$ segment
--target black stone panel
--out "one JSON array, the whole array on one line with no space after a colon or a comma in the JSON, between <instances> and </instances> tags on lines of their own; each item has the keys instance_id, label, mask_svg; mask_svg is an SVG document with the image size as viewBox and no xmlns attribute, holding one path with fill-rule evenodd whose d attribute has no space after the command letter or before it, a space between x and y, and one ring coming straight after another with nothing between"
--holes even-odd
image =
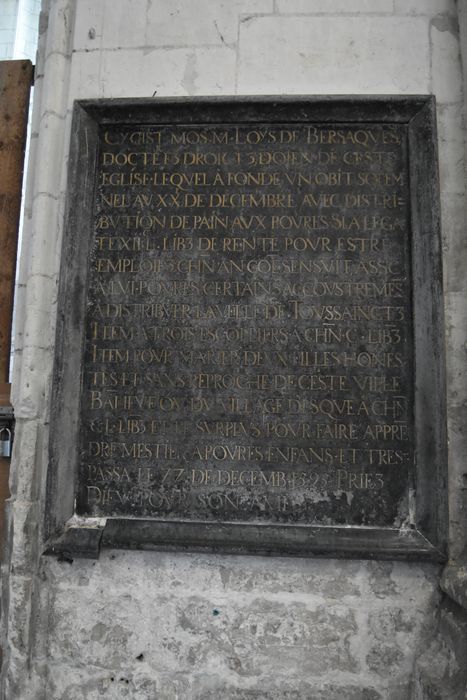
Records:
<instances>
[{"instance_id":1,"label":"black stone panel","mask_svg":"<svg viewBox=\"0 0 467 700\"><path fill-rule=\"evenodd\" d=\"M443 412L438 413L433 466L421 465L417 456L433 428L428 413L437 414L435 404L421 410L419 373L442 389L442 358L432 342L439 342L439 274L434 126L431 99L395 100L360 100L331 99L198 101L80 103L76 108L75 160L70 169L78 190L70 207L62 280L63 306L75 298L75 319L64 320L58 336L74 367L67 380L74 393L71 456L77 516L114 519L108 546L147 546L152 534L153 546L180 546L180 532L191 523L193 548L200 548L201 522L206 547L235 550L240 525L245 550L262 551L257 525L272 527L266 550L355 554L355 546L339 544L339 533L358 533L357 553L374 548L375 531L411 532L409 549L417 550L417 512L430 513L427 485L420 486L420 471L432 474L443 467ZM423 177L431 173L435 182L428 218L418 220ZM134 540L123 534L123 522L136 518L147 523ZM431 280L437 291L420 297L418 279ZM420 139L422 114L426 146L414 150L414 135ZM417 340L431 317L430 344ZM432 479L439 505L441 487ZM52 439L52 458L61 457ZM92 129L78 124L92 118ZM56 385L62 359L57 358ZM78 197L83 176L87 185Z\"/></svg>"}]
</instances>

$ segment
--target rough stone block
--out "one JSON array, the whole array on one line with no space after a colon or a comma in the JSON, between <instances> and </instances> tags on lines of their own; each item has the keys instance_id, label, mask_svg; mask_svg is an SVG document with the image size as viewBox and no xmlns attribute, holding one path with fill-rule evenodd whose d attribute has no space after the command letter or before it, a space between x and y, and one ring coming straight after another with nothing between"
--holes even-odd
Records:
<instances>
[{"instance_id":1,"label":"rough stone block","mask_svg":"<svg viewBox=\"0 0 467 700\"><path fill-rule=\"evenodd\" d=\"M465 662L467 655L467 596L466 592L467 574L467 567L459 567L457 573L457 581L450 580L454 589L457 589L457 601L461 606L453 604L449 599L440 612L440 633L453 652L457 661L463 684L467 684L467 670ZM445 584L443 587L447 590L449 589ZM446 578L444 577L444 585L446 582Z\"/></svg>"},{"instance_id":2,"label":"rough stone block","mask_svg":"<svg viewBox=\"0 0 467 700\"><path fill-rule=\"evenodd\" d=\"M9 639L8 652L13 661L19 660L26 650L30 623L31 603L31 596L33 581L28 577L11 572L9 578L9 613L10 621L16 623L9 630Z\"/></svg>"},{"instance_id":3,"label":"rough stone block","mask_svg":"<svg viewBox=\"0 0 467 700\"><path fill-rule=\"evenodd\" d=\"M319 94L430 93L429 48L427 18L380 17L374 16L346 17L304 17L277 16L246 19L240 25L238 92L268 94L292 93ZM326 56L333 60L322 60Z\"/></svg>"},{"instance_id":4,"label":"rough stone block","mask_svg":"<svg viewBox=\"0 0 467 700\"><path fill-rule=\"evenodd\" d=\"M434 565L422 565L415 563L408 563L402 566L393 562L367 562L369 574L369 590L373 601L379 599L383 601L391 599L393 603L411 609L415 604L428 605L434 601L432 596L436 595L437 577L441 567Z\"/></svg>"},{"instance_id":5,"label":"rough stone block","mask_svg":"<svg viewBox=\"0 0 467 700\"><path fill-rule=\"evenodd\" d=\"M364 565L359 562L331 560L321 562L318 572L313 561L302 559L296 559L292 569L289 560L278 559L273 569L263 567L259 561L243 557L235 567L222 565L220 573L226 591L262 592L266 594L275 593L292 593L296 596L301 594L312 595L317 598L335 599L354 598L357 605L361 597L360 584L365 575Z\"/></svg>"},{"instance_id":6,"label":"rough stone block","mask_svg":"<svg viewBox=\"0 0 467 700\"><path fill-rule=\"evenodd\" d=\"M465 323L467 322L467 295L465 291L451 292L448 298L448 306L446 314L446 339L448 354L447 372L448 382L448 388L451 400L451 408L465 408L467 381L464 365L467 346L467 332ZM452 409L451 414L455 416Z\"/></svg>"},{"instance_id":7,"label":"rough stone block","mask_svg":"<svg viewBox=\"0 0 467 700\"><path fill-rule=\"evenodd\" d=\"M102 669L94 667L81 668L74 665L61 666L49 676L47 686L47 700L99 700L103 697L108 697L114 700L186 700L269 700L409 700L408 689L400 685L377 689L368 684L356 685L333 682L325 683L304 681L300 678L279 679L252 682L242 681L236 684L217 674L210 675L199 673L192 679L176 672L163 674L150 675L145 660L129 660L126 668L110 668Z\"/></svg>"},{"instance_id":8,"label":"rough stone block","mask_svg":"<svg viewBox=\"0 0 467 700\"><path fill-rule=\"evenodd\" d=\"M401 650L390 644L385 644L377 643L372 648L367 656L367 663L370 670L383 678L387 678L393 676L395 671L401 664L404 658Z\"/></svg>"},{"instance_id":9,"label":"rough stone block","mask_svg":"<svg viewBox=\"0 0 467 700\"><path fill-rule=\"evenodd\" d=\"M439 634L426 649L416 662L413 681L413 700L465 700L465 686L460 687L458 683L459 666L453 652Z\"/></svg>"},{"instance_id":10,"label":"rough stone block","mask_svg":"<svg viewBox=\"0 0 467 700\"><path fill-rule=\"evenodd\" d=\"M423 628L427 625L426 610L418 607L404 608L392 606L386 606L381 609L370 611L369 618L369 649L366 657L366 661L369 671L383 678L390 678L396 676L399 681L405 680L405 684L409 685L413 667L414 657L420 641L426 632Z\"/></svg>"},{"instance_id":11,"label":"rough stone block","mask_svg":"<svg viewBox=\"0 0 467 700\"><path fill-rule=\"evenodd\" d=\"M56 667L48 679L47 688L47 700L100 700L106 697L113 700L151 700L155 699L166 700L177 700L184 697L189 697L189 680L185 678L179 680L169 677L160 680L156 677L148 675L147 666L144 661L132 658L123 666L104 668L91 665L84 668L71 663L67 665Z\"/></svg>"},{"instance_id":12,"label":"rough stone block","mask_svg":"<svg viewBox=\"0 0 467 700\"><path fill-rule=\"evenodd\" d=\"M310 698L322 700L407 700L407 675L421 631L421 624L431 608L437 567L431 565L241 557L117 551L104 553L97 562L78 560L69 564L47 559L48 589L53 600L48 652L56 667L70 669L70 674L53 678L54 690L48 697L80 698L80 677L91 699L98 692L123 692L124 685L116 682L117 675L128 679L129 697L145 699L143 683L151 682L162 698L186 697L188 687L194 700L217 698L276 700ZM135 570L145 571L144 577L135 577ZM92 669L86 676L79 669L84 667ZM335 598L328 596L327 580ZM385 665L379 662L379 654L384 653ZM369 654L370 668L365 665Z\"/></svg>"},{"instance_id":13,"label":"rough stone block","mask_svg":"<svg viewBox=\"0 0 467 700\"><path fill-rule=\"evenodd\" d=\"M359 666L350 649L350 639L358 632L353 612L341 606L327 606L308 607L302 603L271 601L260 599L243 602L195 595L173 598L167 592L156 597L150 606L136 593L131 596L121 590L110 592L108 588L105 597L96 590L56 590L49 652L57 662L66 662L78 655L84 663L108 667L121 667L127 658L134 658L142 653L153 669L162 672L169 668L177 668L183 673L203 672L210 673L219 668L240 677L297 674L322 675L333 670L358 674ZM133 621L145 617L144 629L135 628ZM71 612L81 600L81 608L76 610L79 619Z\"/></svg>"}]
</instances>

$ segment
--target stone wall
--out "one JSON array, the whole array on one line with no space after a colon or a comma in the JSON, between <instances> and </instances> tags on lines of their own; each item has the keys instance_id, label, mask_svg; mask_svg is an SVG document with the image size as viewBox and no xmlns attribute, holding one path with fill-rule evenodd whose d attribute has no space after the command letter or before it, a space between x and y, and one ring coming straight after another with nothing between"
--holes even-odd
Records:
<instances>
[{"instance_id":1,"label":"stone wall","mask_svg":"<svg viewBox=\"0 0 467 700\"><path fill-rule=\"evenodd\" d=\"M0 19L0 60L19 59L28 59L34 62L37 42L38 17L41 4L40 0L2 0Z\"/></svg>"},{"instance_id":2,"label":"stone wall","mask_svg":"<svg viewBox=\"0 0 467 700\"><path fill-rule=\"evenodd\" d=\"M270 94L422 94L434 92L438 101L441 191L443 226L450 450L451 556L456 561L465 546L467 512L464 508L467 379L466 364L467 292L464 285L466 254L463 232L465 209L463 98L457 8L452 0L46 0L41 18L24 235L17 306L16 360L13 387L17 428L8 511L9 532L3 572L3 694L9 700L185 699L404 700L424 697L421 653L433 647L432 659L439 659L435 631L439 616L439 567L431 564L267 558L113 551L103 553L98 561L62 562L41 556L49 408L59 262L63 222L71 110L74 98L171 95ZM443 667L447 686L452 675L448 663Z\"/></svg>"}]
</instances>

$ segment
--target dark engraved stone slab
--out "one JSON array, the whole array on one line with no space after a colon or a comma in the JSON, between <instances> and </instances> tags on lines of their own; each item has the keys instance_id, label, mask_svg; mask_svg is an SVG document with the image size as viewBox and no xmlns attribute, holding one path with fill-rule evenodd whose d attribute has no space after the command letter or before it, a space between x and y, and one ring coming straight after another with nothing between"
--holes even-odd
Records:
<instances>
[{"instance_id":1,"label":"dark engraved stone slab","mask_svg":"<svg viewBox=\"0 0 467 700\"><path fill-rule=\"evenodd\" d=\"M75 178L65 248L55 385L56 429L70 427L72 440L64 450L52 436L49 494L66 489L64 514L49 518L50 553L71 549L83 555L89 545L74 546L80 528L98 527L104 545L387 556L442 556L444 519L441 473L444 468L444 440L436 165L432 101L424 97L391 99L298 99L88 102L76 104L71 178ZM66 486L62 472L65 459L73 476ZM69 516L68 535L55 536ZM97 550L101 537L88 538Z\"/></svg>"}]
</instances>

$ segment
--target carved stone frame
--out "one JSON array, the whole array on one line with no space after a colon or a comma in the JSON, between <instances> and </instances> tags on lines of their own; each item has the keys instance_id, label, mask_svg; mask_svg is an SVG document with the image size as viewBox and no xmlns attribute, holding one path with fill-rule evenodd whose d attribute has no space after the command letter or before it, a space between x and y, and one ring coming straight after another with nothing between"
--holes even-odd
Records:
<instances>
[{"instance_id":1,"label":"carved stone frame","mask_svg":"<svg viewBox=\"0 0 467 700\"><path fill-rule=\"evenodd\" d=\"M432 96L283 96L263 97L128 99L83 100L75 102L71 135L66 222L61 267L52 401L45 523L45 553L68 557L97 557L101 547L178 550L337 557L445 559L447 526L444 337L435 102ZM129 518L84 518L73 514L78 457L77 442L80 376L82 365L86 284L91 233L98 132L100 125L178 123L246 122L395 123L408 125L415 374L415 473L409 476L409 501L414 507L411 527L322 526L154 520Z\"/></svg>"}]
</instances>

